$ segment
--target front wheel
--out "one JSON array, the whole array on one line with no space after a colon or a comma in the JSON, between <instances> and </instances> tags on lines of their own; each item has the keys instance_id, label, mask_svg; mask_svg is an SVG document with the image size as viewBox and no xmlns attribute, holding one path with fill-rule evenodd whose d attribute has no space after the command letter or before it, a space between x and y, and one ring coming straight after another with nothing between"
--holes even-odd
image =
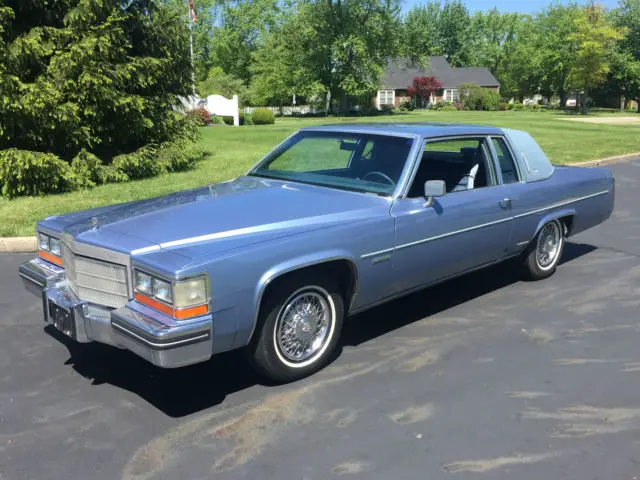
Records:
<instances>
[{"instance_id":1,"label":"front wheel","mask_svg":"<svg viewBox=\"0 0 640 480\"><path fill-rule=\"evenodd\" d=\"M550 276L554 273L561 258L564 245L564 236L563 225L557 220L552 220L543 225L534 239L529 246L525 254L524 268L525 274L530 280L538 280L546 278Z\"/></svg>"},{"instance_id":2,"label":"front wheel","mask_svg":"<svg viewBox=\"0 0 640 480\"><path fill-rule=\"evenodd\" d=\"M317 371L325 366L337 349L342 328L344 313L344 301L337 282L321 271L296 274L286 278L268 291L261 307L258 327L255 338L248 347L249 358L257 370L268 378L279 383L297 380Z\"/></svg>"}]
</instances>

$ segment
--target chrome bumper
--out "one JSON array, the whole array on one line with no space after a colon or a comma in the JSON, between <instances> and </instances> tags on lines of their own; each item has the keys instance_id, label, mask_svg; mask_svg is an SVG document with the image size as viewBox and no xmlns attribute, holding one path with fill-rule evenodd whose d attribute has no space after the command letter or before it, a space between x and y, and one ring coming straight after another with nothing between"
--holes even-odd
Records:
<instances>
[{"instance_id":1,"label":"chrome bumper","mask_svg":"<svg viewBox=\"0 0 640 480\"><path fill-rule=\"evenodd\" d=\"M172 368L204 361L211 357L213 350L213 325L212 316L208 315L189 322L177 322L149 308L132 304L113 310L91 304L78 298L67 286L63 270L39 259L34 259L21 265L18 270L26 288L42 299L45 322L54 323L51 318L53 305L68 313L73 325L73 337L77 342L85 343L96 341L129 350L159 367Z\"/></svg>"}]
</instances>

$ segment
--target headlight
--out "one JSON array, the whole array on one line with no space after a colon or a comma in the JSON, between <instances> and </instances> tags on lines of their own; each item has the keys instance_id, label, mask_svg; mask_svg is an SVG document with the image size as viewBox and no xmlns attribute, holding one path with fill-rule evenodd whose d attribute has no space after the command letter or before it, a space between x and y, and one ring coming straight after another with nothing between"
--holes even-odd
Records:
<instances>
[{"instance_id":1,"label":"headlight","mask_svg":"<svg viewBox=\"0 0 640 480\"><path fill-rule=\"evenodd\" d=\"M60 256L61 252L60 240L52 237L51 236L49 244L50 248L50 252L55 255Z\"/></svg>"},{"instance_id":2,"label":"headlight","mask_svg":"<svg viewBox=\"0 0 640 480\"><path fill-rule=\"evenodd\" d=\"M38 232L38 256L43 259L59 266L64 266L61 257L60 259L61 251L61 247L59 239L43 233Z\"/></svg>"},{"instance_id":3,"label":"headlight","mask_svg":"<svg viewBox=\"0 0 640 480\"><path fill-rule=\"evenodd\" d=\"M179 319L186 319L205 314L209 312L209 298L206 277L202 276L172 282L136 269L134 273L135 291L135 300L174 318Z\"/></svg>"},{"instance_id":4,"label":"headlight","mask_svg":"<svg viewBox=\"0 0 640 480\"><path fill-rule=\"evenodd\" d=\"M38 234L39 240L39 248L40 250L49 251L50 249L50 243L49 245L50 238L48 235L41 233Z\"/></svg>"},{"instance_id":5,"label":"headlight","mask_svg":"<svg viewBox=\"0 0 640 480\"><path fill-rule=\"evenodd\" d=\"M149 274L135 270L135 290L148 295L153 296L152 282L152 278Z\"/></svg>"},{"instance_id":6,"label":"headlight","mask_svg":"<svg viewBox=\"0 0 640 480\"><path fill-rule=\"evenodd\" d=\"M166 303L172 303L172 287L170 283L163 280L157 278L153 278L153 287L154 297Z\"/></svg>"},{"instance_id":7,"label":"headlight","mask_svg":"<svg viewBox=\"0 0 640 480\"><path fill-rule=\"evenodd\" d=\"M177 308L186 307L203 304L207 302L207 291L205 279L204 277L197 277L195 278L177 282L174 285L174 301Z\"/></svg>"}]
</instances>

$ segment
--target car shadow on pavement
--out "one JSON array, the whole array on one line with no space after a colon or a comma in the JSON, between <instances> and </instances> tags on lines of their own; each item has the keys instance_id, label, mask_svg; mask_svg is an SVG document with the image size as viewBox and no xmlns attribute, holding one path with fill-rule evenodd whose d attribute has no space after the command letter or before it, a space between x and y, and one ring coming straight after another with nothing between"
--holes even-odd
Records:
<instances>
[{"instance_id":1,"label":"car shadow on pavement","mask_svg":"<svg viewBox=\"0 0 640 480\"><path fill-rule=\"evenodd\" d=\"M217 355L207 362L176 369L162 369L154 366L130 352L98 343L79 344L70 340L49 325L44 330L66 346L70 354L66 364L70 365L82 376L92 380L95 385L108 384L133 392L170 417L182 417L217 405L223 402L226 396L258 384L265 384L246 362L241 352L235 351ZM513 260L457 278L356 315L344 324L342 346L357 346L394 330L519 281L517 267ZM596 247L589 245L568 242L565 246L562 264L592 252Z\"/></svg>"},{"instance_id":2,"label":"car shadow on pavement","mask_svg":"<svg viewBox=\"0 0 640 480\"><path fill-rule=\"evenodd\" d=\"M430 316L437 314L486 294L523 280L520 274L521 257L516 258L473 272L416 292L354 316L345 325L342 336L342 346L356 346L367 342L387 333ZM580 243L566 242L559 265L569 262L592 252L598 248L594 246Z\"/></svg>"}]
</instances>

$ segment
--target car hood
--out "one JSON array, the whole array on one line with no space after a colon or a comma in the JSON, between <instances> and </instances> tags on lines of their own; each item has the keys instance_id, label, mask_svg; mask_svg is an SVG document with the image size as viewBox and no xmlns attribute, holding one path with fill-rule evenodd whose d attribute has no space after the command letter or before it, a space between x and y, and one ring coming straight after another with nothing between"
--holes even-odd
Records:
<instances>
[{"instance_id":1,"label":"car hood","mask_svg":"<svg viewBox=\"0 0 640 480\"><path fill-rule=\"evenodd\" d=\"M127 203L50 218L43 222L44 226L71 235L78 241L135 255L142 255L160 250L171 250L182 256L191 258L215 251L222 251L265 240L367 218L388 212L389 198L315 186L254 177L243 176L231 181L146 200Z\"/></svg>"}]
</instances>

